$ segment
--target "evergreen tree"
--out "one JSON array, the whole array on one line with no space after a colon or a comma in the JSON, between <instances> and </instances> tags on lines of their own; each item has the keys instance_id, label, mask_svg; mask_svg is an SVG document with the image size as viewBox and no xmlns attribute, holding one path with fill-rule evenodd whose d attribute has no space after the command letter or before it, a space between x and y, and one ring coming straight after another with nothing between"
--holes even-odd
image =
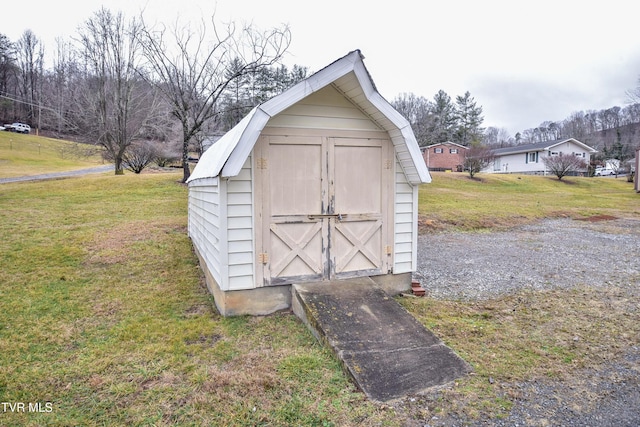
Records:
<instances>
[{"instance_id":1,"label":"evergreen tree","mask_svg":"<svg viewBox=\"0 0 640 427\"><path fill-rule=\"evenodd\" d=\"M236 79L228 87L219 107L220 111L220 121L223 132L230 129L235 125L256 106L283 92L295 84L307 77L307 67L295 65L291 71L284 65L276 67L263 67L250 75L246 75L241 79ZM240 61L236 59L227 70L228 76L232 76L237 69L242 69L243 65Z\"/></svg>"},{"instance_id":2,"label":"evergreen tree","mask_svg":"<svg viewBox=\"0 0 640 427\"><path fill-rule=\"evenodd\" d=\"M441 89L434 97L434 101L432 107L432 121L429 126L432 143L451 141L453 138L456 126L456 121L455 108L449 95Z\"/></svg>"},{"instance_id":3,"label":"evergreen tree","mask_svg":"<svg viewBox=\"0 0 640 427\"><path fill-rule=\"evenodd\" d=\"M301 66L299 65L294 65L290 73L290 82L291 86L292 86L303 80L308 77L307 76L308 72L308 67Z\"/></svg>"},{"instance_id":4,"label":"evergreen tree","mask_svg":"<svg viewBox=\"0 0 640 427\"><path fill-rule=\"evenodd\" d=\"M251 80L249 75L240 73L245 66L240 58L233 58L224 74L224 78L230 81L222 101L222 118L221 122L226 129L230 129L242 119L250 110L253 106L250 100L248 89Z\"/></svg>"},{"instance_id":5,"label":"evergreen tree","mask_svg":"<svg viewBox=\"0 0 640 427\"><path fill-rule=\"evenodd\" d=\"M253 77L252 85L254 89L253 94L253 104L258 105L270 99L276 91L276 76L272 67L262 69L256 74Z\"/></svg>"},{"instance_id":6,"label":"evergreen tree","mask_svg":"<svg viewBox=\"0 0 640 427\"><path fill-rule=\"evenodd\" d=\"M483 122L482 107L477 105L476 101L471 96L469 90L462 96L457 96L455 111L457 129L455 133L455 142L465 146L469 146L472 142L481 140L484 130L481 126Z\"/></svg>"}]
</instances>

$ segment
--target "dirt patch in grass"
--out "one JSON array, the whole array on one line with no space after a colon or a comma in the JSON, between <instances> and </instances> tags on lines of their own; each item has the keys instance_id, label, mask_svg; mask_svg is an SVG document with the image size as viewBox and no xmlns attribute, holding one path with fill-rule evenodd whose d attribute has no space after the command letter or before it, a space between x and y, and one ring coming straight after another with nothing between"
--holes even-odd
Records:
<instances>
[{"instance_id":1,"label":"dirt patch in grass","mask_svg":"<svg viewBox=\"0 0 640 427\"><path fill-rule=\"evenodd\" d=\"M157 239L160 235L172 231L183 232L175 224L168 222L167 223L154 221L131 221L121 223L108 230L101 230L97 232L93 241L87 245L87 249L91 255L88 260L89 263L108 265L123 263L127 261L131 256L131 248L135 243L140 242Z\"/></svg>"},{"instance_id":2,"label":"dirt patch in grass","mask_svg":"<svg viewBox=\"0 0 640 427\"><path fill-rule=\"evenodd\" d=\"M506 229L530 223L534 220L523 216L501 217L480 217L471 218L462 216L458 218L445 220L430 218L424 215L419 215L418 222L418 233L421 234L438 233L437 232L462 230L467 231L499 230Z\"/></svg>"},{"instance_id":3,"label":"dirt patch in grass","mask_svg":"<svg viewBox=\"0 0 640 427\"><path fill-rule=\"evenodd\" d=\"M119 315L123 307L122 302L103 297L102 293L99 290L91 304L93 314L94 315L84 320L85 326L92 325L100 325L104 327L109 327L113 326L117 323Z\"/></svg>"},{"instance_id":4,"label":"dirt patch in grass","mask_svg":"<svg viewBox=\"0 0 640 427\"><path fill-rule=\"evenodd\" d=\"M211 312L211 305L209 304L194 304L186 309L183 316L186 318L195 317L199 316L206 315Z\"/></svg>"},{"instance_id":5,"label":"dirt patch in grass","mask_svg":"<svg viewBox=\"0 0 640 427\"><path fill-rule=\"evenodd\" d=\"M153 234L153 230L152 225L144 222L127 222L116 226L112 229L97 232L93 243L87 247L91 255L88 262L108 265L122 263L126 261L129 255L128 251L125 251L124 248L138 241L150 239Z\"/></svg>"},{"instance_id":6,"label":"dirt patch in grass","mask_svg":"<svg viewBox=\"0 0 640 427\"><path fill-rule=\"evenodd\" d=\"M215 345L219 340L223 338L220 334L201 334L200 336L194 339L186 339L184 344L191 345L198 344L211 347Z\"/></svg>"},{"instance_id":7,"label":"dirt patch in grass","mask_svg":"<svg viewBox=\"0 0 640 427\"><path fill-rule=\"evenodd\" d=\"M590 222L594 222L609 221L618 219L617 217L609 215L594 215L584 218L577 218L578 220Z\"/></svg>"},{"instance_id":8,"label":"dirt patch in grass","mask_svg":"<svg viewBox=\"0 0 640 427\"><path fill-rule=\"evenodd\" d=\"M440 231L446 229L446 224L438 220L425 217L426 216L419 216L418 223L418 230L420 234L425 234Z\"/></svg>"},{"instance_id":9,"label":"dirt patch in grass","mask_svg":"<svg viewBox=\"0 0 640 427\"><path fill-rule=\"evenodd\" d=\"M479 231L504 230L532 223L540 219L520 215L516 215L501 217L485 217L481 216L475 217L469 217L461 215L459 218L446 220L439 219L423 215L419 215L418 222L418 230L419 234L426 234L447 231ZM563 211L555 211L547 213L546 218L570 218L591 223L609 221L619 219L619 217L604 214L581 217L577 214Z\"/></svg>"}]
</instances>

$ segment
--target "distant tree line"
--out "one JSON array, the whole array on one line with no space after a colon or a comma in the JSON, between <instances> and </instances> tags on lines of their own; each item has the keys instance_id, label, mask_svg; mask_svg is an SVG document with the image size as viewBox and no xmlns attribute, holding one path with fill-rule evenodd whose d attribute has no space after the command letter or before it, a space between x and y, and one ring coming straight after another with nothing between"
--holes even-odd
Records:
<instances>
[{"instance_id":1,"label":"distant tree line","mask_svg":"<svg viewBox=\"0 0 640 427\"><path fill-rule=\"evenodd\" d=\"M155 156L164 164L174 158L180 162L184 171L183 180L189 177L189 152L200 151L207 136L222 134L239 122L252 108L307 77L308 68L296 65L290 70L280 62L289 45L291 36L287 26L262 31L252 26L237 27L235 23L222 25L203 20L200 24L147 25L143 17L128 18L102 7L80 27L72 41L59 40L45 63L45 46L30 29L15 42L0 33L0 118L3 122L24 121L34 128L57 136L71 137L103 147L106 158L114 162L118 174L125 168L136 170L146 163L144 152ZM595 148L599 152L595 159L617 158L622 161L632 156L640 136L640 86L629 92L630 105L597 111L576 112L561 122L546 121L534 128L524 130L511 137L505 129L483 127L483 109L467 91L453 99L441 89L431 100L409 93L400 94L390 103L410 122L420 146L449 141L466 146L501 147L573 137Z\"/></svg>"},{"instance_id":2,"label":"distant tree line","mask_svg":"<svg viewBox=\"0 0 640 427\"><path fill-rule=\"evenodd\" d=\"M296 65L290 70L279 62L290 44L290 32L286 26L263 31L251 26L238 27L235 23L222 25L203 20L198 27L176 22L172 27L146 24L142 16L133 18L101 8L82 24L71 41L58 40L50 60L45 62L45 46L32 31L27 29L15 43L0 33L0 119L4 123L19 121L28 123L37 131L76 139L103 147L105 158L114 162L117 175L127 168L138 172L147 162L147 157L155 156L164 164L170 157L181 161L186 181L189 175L188 156L208 135L221 134L231 128L254 106L279 93L307 76L307 68Z\"/></svg>"},{"instance_id":3,"label":"distant tree line","mask_svg":"<svg viewBox=\"0 0 640 427\"><path fill-rule=\"evenodd\" d=\"M484 137L484 144L493 147L503 147L573 138L584 143L599 151L591 159L598 164L602 164L606 159L617 159L623 162L635 155L635 150L640 144L640 98L635 99L629 96L630 104L622 108L617 106L600 110L578 111L573 113L567 118L561 121L545 121L538 126L519 132L512 138L504 131L494 128L487 128Z\"/></svg>"},{"instance_id":4,"label":"distant tree line","mask_svg":"<svg viewBox=\"0 0 640 427\"><path fill-rule=\"evenodd\" d=\"M456 96L455 103L445 91L439 90L431 100L409 93L402 94L394 99L391 103L410 123L420 146L425 146L437 143L451 141L465 146L482 143L484 133L482 109L468 91L463 96Z\"/></svg>"},{"instance_id":5,"label":"distant tree line","mask_svg":"<svg viewBox=\"0 0 640 427\"><path fill-rule=\"evenodd\" d=\"M593 160L598 163L603 163L607 159L617 159L622 162L634 156L635 150L640 144L640 81L638 88L628 91L629 105L622 107L616 106L602 110L576 111L563 121L545 121L536 127L528 129L511 136L507 130L495 127L483 128L483 109L468 92L461 96L456 96L455 103L446 92L440 90L432 100L410 93L404 93L393 100L392 105L410 121L420 147L450 141L466 146L479 146L491 148L500 148L518 145L574 138L598 150ZM486 150L480 150L487 154Z\"/></svg>"}]
</instances>

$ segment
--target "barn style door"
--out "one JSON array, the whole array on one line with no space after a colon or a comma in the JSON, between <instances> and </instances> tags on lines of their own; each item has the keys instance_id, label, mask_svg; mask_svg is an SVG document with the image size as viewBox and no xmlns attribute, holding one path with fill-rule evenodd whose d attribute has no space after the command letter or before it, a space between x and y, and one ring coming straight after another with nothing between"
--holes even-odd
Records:
<instances>
[{"instance_id":1,"label":"barn style door","mask_svg":"<svg viewBox=\"0 0 640 427\"><path fill-rule=\"evenodd\" d=\"M261 192L262 233L260 245L262 249L258 256L265 285L273 285L387 273L391 253L389 245L391 227L387 218L390 212L389 179L392 170L389 158L390 143L386 140L368 139L311 137L262 137L255 161Z\"/></svg>"},{"instance_id":2,"label":"barn style door","mask_svg":"<svg viewBox=\"0 0 640 427\"><path fill-rule=\"evenodd\" d=\"M387 175L391 166L387 156L387 141L381 140L343 139L329 139L329 156L330 186L329 211L334 215L329 220L330 278L336 278L363 275L374 275L386 272L388 252L386 227L387 223L388 180Z\"/></svg>"}]
</instances>

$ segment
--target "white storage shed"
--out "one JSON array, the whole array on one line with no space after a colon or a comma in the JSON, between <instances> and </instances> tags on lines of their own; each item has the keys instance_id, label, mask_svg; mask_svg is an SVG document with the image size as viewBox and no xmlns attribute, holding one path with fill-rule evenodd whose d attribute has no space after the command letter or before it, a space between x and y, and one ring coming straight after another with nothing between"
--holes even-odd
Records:
<instances>
[{"instance_id":1,"label":"white storage shed","mask_svg":"<svg viewBox=\"0 0 640 427\"><path fill-rule=\"evenodd\" d=\"M291 284L313 281L333 281L348 277L369 276L392 293L410 289L411 274L416 268L418 197L418 186L431 180L410 125L377 91L366 68L360 51L356 49L283 93L258 106L203 154L189 179L189 208L188 231L218 309L223 315L264 314L289 308L291 303Z\"/></svg>"}]
</instances>

